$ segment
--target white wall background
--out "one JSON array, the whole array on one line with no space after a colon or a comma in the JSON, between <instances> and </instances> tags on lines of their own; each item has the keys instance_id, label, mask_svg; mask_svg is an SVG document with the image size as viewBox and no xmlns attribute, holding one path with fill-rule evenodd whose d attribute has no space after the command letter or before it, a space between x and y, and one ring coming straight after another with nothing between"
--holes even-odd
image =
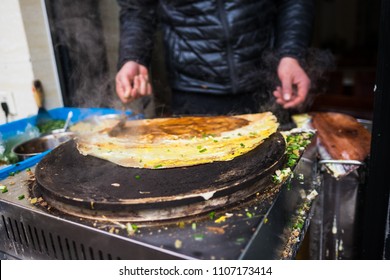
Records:
<instances>
[{"instance_id":1,"label":"white wall background","mask_svg":"<svg viewBox=\"0 0 390 280\"><path fill-rule=\"evenodd\" d=\"M0 97L6 95L10 110L14 115L10 117L10 121L36 114L38 109L35 103L31 90L33 80L38 79L42 82L45 92L45 107L49 109L62 106L62 101L53 57L51 49L51 44L45 20L46 16L42 0L1 0L0 9ZM5 123L4 111L0 110L0 124Z\"/></svg>"}]
</instances>

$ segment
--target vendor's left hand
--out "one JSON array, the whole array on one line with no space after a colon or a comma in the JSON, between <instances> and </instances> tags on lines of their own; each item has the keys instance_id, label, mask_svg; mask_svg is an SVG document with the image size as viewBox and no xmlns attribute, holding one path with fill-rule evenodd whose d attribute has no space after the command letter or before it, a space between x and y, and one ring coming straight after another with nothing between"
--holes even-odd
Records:
<instances>
[{"instance_id":1,"label":"vendor's left hand","mask_svg":"<svg viewBox=\"0 0 390 280\"><path fill-rule=\"evenodd\" d=\"M305 72L302 68L297 60L293 58L289 57L285 57L280 60L277 71L282 86L278 86L273 93L276 98L276 102L281 105L286 109L291 108L297 107L302 104L305 100L307 96L308 92L310 88L310 80Z\"/></svg>"}]
</instances>

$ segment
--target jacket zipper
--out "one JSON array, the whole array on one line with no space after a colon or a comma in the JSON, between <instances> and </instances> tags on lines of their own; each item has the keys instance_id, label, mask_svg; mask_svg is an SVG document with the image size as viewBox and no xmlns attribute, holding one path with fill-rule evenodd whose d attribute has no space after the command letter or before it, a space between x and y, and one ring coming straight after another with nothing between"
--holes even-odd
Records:
<instances>
[{"instance_id":1,"label":"jacket zipper","mask_svg":"<svg viewBox=\"0 0 390 280\"><path fill-rule=\"evenodd\" d=\"M236 74L233 57L233 51L230 40L230 34L229 27L227 19L227 14L224 5L224 1L222 0L218 0L217 2L218 10L221 20L225 37L226 38L227 46L227 58L230 76L232 84L232 93L236 93L237 91L237 87Z\"/></svg>"}]
</instances>

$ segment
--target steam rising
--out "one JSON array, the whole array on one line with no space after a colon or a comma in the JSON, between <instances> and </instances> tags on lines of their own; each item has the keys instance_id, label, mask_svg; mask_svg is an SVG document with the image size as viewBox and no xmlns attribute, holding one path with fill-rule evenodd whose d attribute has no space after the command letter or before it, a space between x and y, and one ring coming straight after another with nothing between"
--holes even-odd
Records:
<instances>
[{"instance_id":1,"label":"steam rising","mask_svg":"<svg viewBox=\"0 0 390 280\"><path fill-rule=\"evenodd\" d=\"M245 86L242 92L247 94L248 101L243 98L237 98L237 95L225 96L221 97L225 100L230 99L233 103L237 102L234 107L238 110L233 109L226 114L237 114L252 113L270 111L276 115L280 123L287 123L291 122L290 118L290 114L292 114L306 111L310 106L313 101L314 95L326 91L327 79L326 73L332 70L334 66L334 60L333 56L329 51L316 49L308 49L305 60L299 62L308 75L311 81L311 88L306 103L302 105L299 109L291 109L287 110L275 102L275 98L272 93L280 83L277 73L277 69L280 58L275 52L267 51L263 57L263 64L251 69L247 69L239 74L241 81ZM176 107L180 106L180 111L185 112L193 107L191 102L196 98L189 94L186 98L190 100L180 100ZM207 111L207 107L212 110L212 103L217 104L222 103L223 100L218 100L216 96L210 96L207 100L207 104L204 101L202 110ZM197 99L202 97L198 94Z\"/></svg>"},{"instance_id":2,"label":"steam rising","mask_svg":"<svg viewBox=\"0 0 390 280\"><path fill-rule=\"evenodd\" d=\"M78 1L76 6L73 1L63 0L46 1L56 50L59 55L58 61L63 72L65 89L64 101L66 106L87 107L106 107L121 108L119 100L115 93L115 85L114 80L117 69L109 69L109 58L116 61L118 57L107 57L107 47L103 35L103 28L99 6L103 2L90 0ZM276 86L280 84L277 74L277 69L279 58L274 52L266 52L263 58L263 64L258 66L254 69L247 69L239 75L246 86L243 92L254 93L259 105L257 112L272 111L278 118L281 123L289 121L289 114L295 112L286 110L276 103L272 93ZM300 62L311 80L312 87L306 103L297 111L305 111L311 105L314 95L325 91L326 75L334 66L334 59L330 52L316 49L309 49L305 60ZM157 93L163 89L165 83L160 83L165 73L154 74L153 84L157 85ZM115 38L112 34L104 35L113 37L108 39L111 43L118 44L120 38ZM244 109L240 113L251 113ZM117 3L106 2L113 6ZM118 17L111 19L118 21Z\"/></svg>"},{"instance_id":3,"label":"steam rising","mask_svg":"<svg viewBox=\"0 0 390 280\"><path fill-rule=\"evenodd\" d=\"M65 105L79 107L118 107L119 101L115 94L114 85L114 75L110 74L108 65L106 47L103 35L102 26L99 10L99 2L90 0L82 1L78 1L76 5L73 1L60 0L58 1L45 1L48 9L54 46L58 53L57 61L62 71L63 79Z\"/></svg>"},{"instance_id":4,"label":"steam rising","mask_svg":"<svg viewBox=\"0 0 390 280\"><path fill-rule=\"evenodd\" d=\"M326 90L328 79L327 73L334 70L335 65L334 58L331 52L327 50L322 50L314 48L310 48L307 52L305 59L299 62L311 80L311 87L307 99L303 105L296 109L285 110L280 105L276 103L272 93L277 86L280 86L280 82L277 73L279 58L277 54L273 52L266 52L263 57L264 65L259 72L257 71L249 75L250 79L258 79L262 83L257 94L263 94L267 99L264 103L260 105L259 111L272 111L278 118L281 123L285 123L290 121L290 115L296 113L301 113L306 111L309 109L313 102L315 95L324 93Z\"/></svg>"},{"instance_id":5,"label":"steam rising","mask_svg":"<svg viewBox=\"0 0 390 280\"><path fill-rule=\"evenodd\" d=\"M326 50L322 50L314 48L310 48L307 52L305 59L300 61L302 67L305 71L309 77L311 81L311 93L317 93L322 92L327 89L325 84L327 79L326 73L334 69L335 65L333 56L330 51ZM271 52L266 52L263 57L265 66L260 74L260 75L264 80L268 88L272 88L272 89L281 84L277 76L277 68L279 61L279 57L275 53Z\"/></svg>"}]
</instances>

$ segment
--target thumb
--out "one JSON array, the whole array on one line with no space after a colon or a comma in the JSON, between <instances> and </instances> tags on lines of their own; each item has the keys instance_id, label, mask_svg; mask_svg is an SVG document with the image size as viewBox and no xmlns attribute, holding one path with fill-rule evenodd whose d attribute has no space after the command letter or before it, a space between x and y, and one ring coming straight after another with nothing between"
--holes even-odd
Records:
<instances>
[{"instance_id":1,"label":"thumb","mask_svg":"<svg viewBox=\"0 0 390 280\"><path fill-rule=\"evenodd\" d=\"M285 79L281 79L282 86L281 93L282 91L282 96L283 100L288 101L290 101L292 98L293 93L292 84L291 80L287 78L283 78Z\"/></svg>"}]
</instances>

